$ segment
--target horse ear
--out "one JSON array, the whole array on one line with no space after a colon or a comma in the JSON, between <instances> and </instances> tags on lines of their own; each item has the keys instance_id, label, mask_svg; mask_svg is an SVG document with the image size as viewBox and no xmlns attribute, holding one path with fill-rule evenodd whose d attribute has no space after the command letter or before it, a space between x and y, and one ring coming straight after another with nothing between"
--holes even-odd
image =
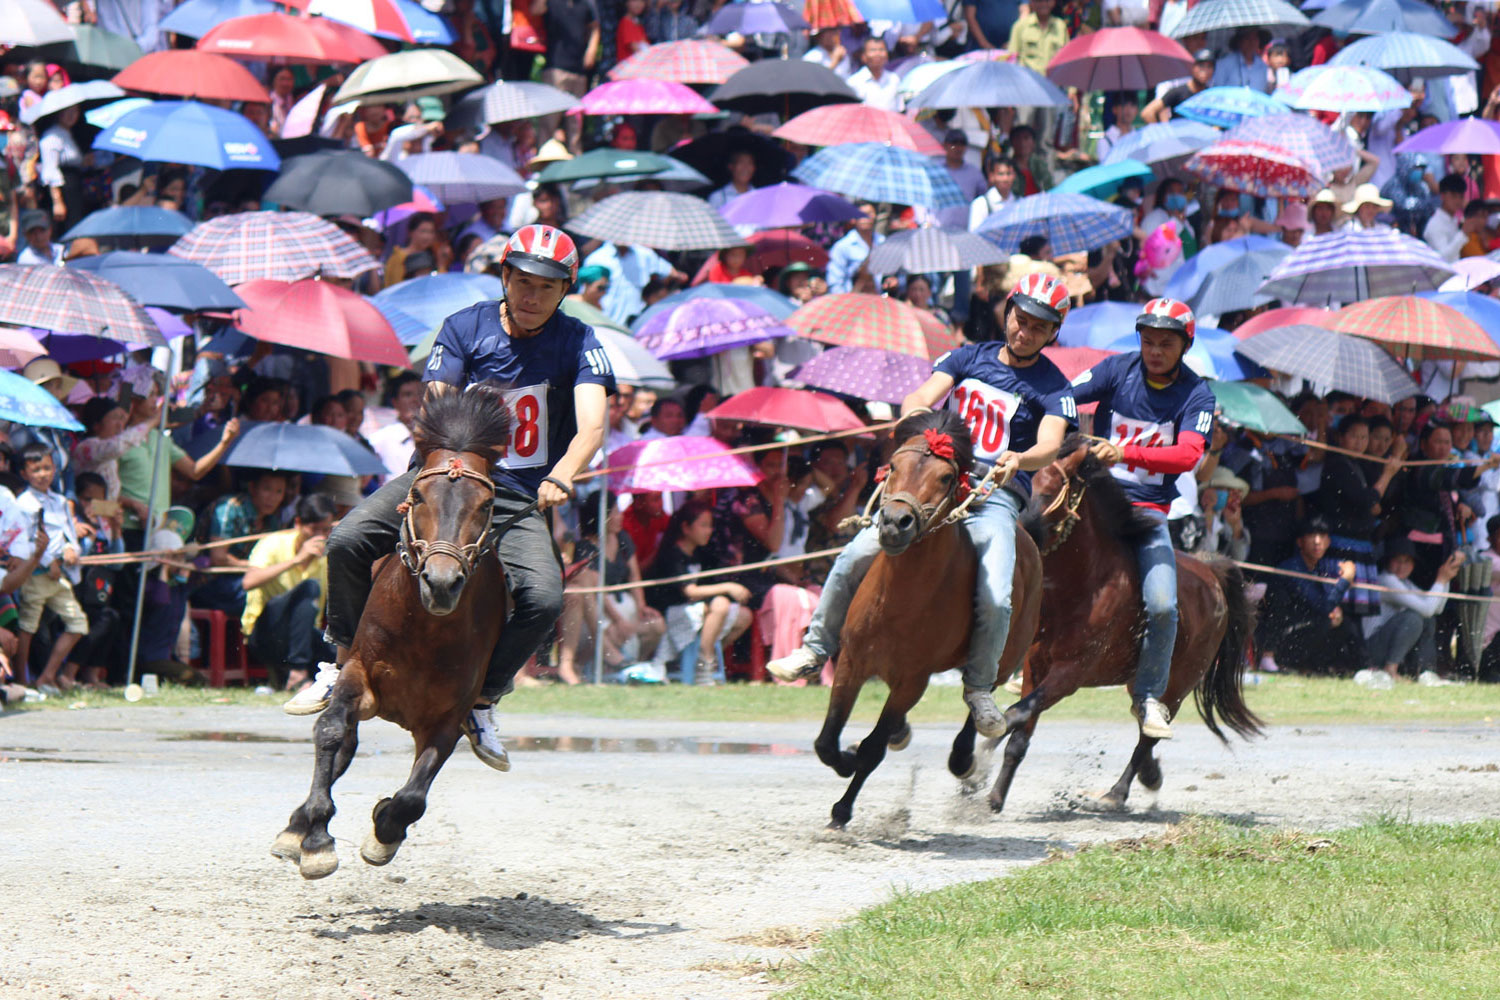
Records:
<instances>
[{"instance_id":1,"label":"horse ear","mask_svg":"<svg viewBox=\"0 0 1500 1000\"><path fill-rule=\"evenodd\" d=\"M1077 475L1080 467L1089 455L1089 450L1085 448L1078 448L1066 457L1060 460L1058 464L1069 477Z\"/></svg>"}]
</instances>

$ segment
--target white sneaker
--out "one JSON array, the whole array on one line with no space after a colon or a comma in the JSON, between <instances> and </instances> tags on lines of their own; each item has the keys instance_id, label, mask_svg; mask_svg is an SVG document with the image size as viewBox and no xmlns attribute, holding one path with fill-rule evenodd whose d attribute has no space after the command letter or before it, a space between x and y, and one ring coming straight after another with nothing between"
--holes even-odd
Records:
<instances>
[{"instance_id":1,"label":"white sneaker","mask_svg":"<svg viewBox=\"0 0 1500 1000\"><path fill-rule=\"evenodd\" d=\"M295 716L315 715L327 708L331 698L331 694L339 675L339 667L333 663L324 662L319 664L315 679L283 705L283 711L287 714Z\"/></svg>"},{"instance_id":2,"label":"white sneaker","mask_svg":"<svg viewBox=\"0 0 1500 1000\"><path fill-rule=\"evenodd\" d=\"M772 676L784 682L791 682L812 677L818 674L825 659L803 645L786 656L766 662L766 669Z\"/></svg>"},{"instance_id":3,"label":"white sneaker","mask_svg":"<svg viewBox=\"0 0 1500 1000\"><path fill-rule=\"evenodd\" d=\"M486 764L500 771L508 771L511 767L507 752L499 736L496 720L497 713L494 706L476 707L469 712L462 725L462 729L469 739L475 755Z\"/></svg>"},{"instance_id":4,"label":"white sneaker","mask_svg":"<svg viewBox=\"0 0 1500 1000\"><path fill-rule=\"evenodd\" d=\"M1173 735L1165 707L1155 698L1145 698L1141 704L1139 710L1140 729L1143 735L1158 739L1171 739Z\"/></svg>"}]
</instances>

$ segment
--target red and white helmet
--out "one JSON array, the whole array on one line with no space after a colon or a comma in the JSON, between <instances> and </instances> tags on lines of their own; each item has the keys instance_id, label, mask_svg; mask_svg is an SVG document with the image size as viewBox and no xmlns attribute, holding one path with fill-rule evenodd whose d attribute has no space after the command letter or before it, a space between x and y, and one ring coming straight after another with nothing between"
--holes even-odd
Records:
<instances>
[{"instance_id":1,"label":"red and white helmet","mask_svg":"<svg viewBox=\"0 0 1500 1000\"><path fill-rule=\"evenodd\" d=\"M1041 273L1032 273L1024 276L1017 282L1007 300L1031 316L1060 326L1066 316L1071 304L1068 292L1061 280L1054 276Z\"/></svg>"},{"instance_id":2,"label":"red and white helmet","mask_svg":"<svg viewBox=\"0 0 1500 1000\"><path fill-rule=\"evenodd\" d=\"M562 279L568 282L570 288L576 280L579 264L579 255L576 245L569 235L557 228L540 224L530 224L518 229L507 242L499 262L502 269L506 264L539 277Z\"/></svg>"},{"instance_id":3,"label":"red and white helmet","mask_svg":"<svg viewBox=\"0 0 1500 1000\"><path fill-rule=\"evenodd\" d=\"M1162 297L1153 299L1146 304L1135 322L1137 331L1146 328L1166 330L1182 334L1186 341L1186 348L1191 348L1194 340L1196 325L1194 314L1188 305L1175 299Z\"/></svg>"}]
</instances>

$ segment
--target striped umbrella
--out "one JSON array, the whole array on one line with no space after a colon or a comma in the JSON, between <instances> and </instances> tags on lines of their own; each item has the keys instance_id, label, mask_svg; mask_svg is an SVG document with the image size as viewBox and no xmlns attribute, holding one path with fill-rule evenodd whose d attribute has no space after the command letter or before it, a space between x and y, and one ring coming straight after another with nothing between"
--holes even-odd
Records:
<instances>
[{"instance_id":1,"label":"striped umbrella","mask_svg":"<svg viewBox=\"0 0 1500 1000\"><path fill-rule=\"evenodd\" d=\"M168 253L201 263L231 286L255 279L295 280L318 274L341 278L353 278L380 265L366 250L336 226L310 213L259 211L222 216L199 224L169 249Z\"/></svg>"},{"instance_id":2,"label":"striped umbrella","mask_svg":"<svg viewBox=\"0 0 1500 1000\"><path fill-rule=\"evenodd\" d=\"M306 12L356 27L369 34L409 43L416 41L403 11L394 0L312 0L306 7Z\"/></svg>"},{"instance_id":3,"label":"striped umbrella","mask_svg":"<svg viewBox=\"0 0 1500 1000\"><path fill-rule=\"evenodd\" d=\"M60 266L0 264L0 324L103 337L135 346L159 346L166 343L159 329L142 307L117 285L88 271Z\"/></svg>"},{"instance_id":4,"label":"striped umbrella","mask_svg":"<svg viewBox=\"0 0 1500 1000\"><path fill-rule=\"evenodd\" d=\"M838 346L830 349L803 364L789 375L789 379L807 386L861 399L899 404L928 378L932 371L931 362L924 358L883 350L852 346Z\"/></svg>"},{"instance_id":5,"label":"striped umbrella","mask_svg":"<svg viewBox=\"0 0 1500 1000\"><path fill-rule=\"evenodd\" d=\"M786 324L800 335L812 340L835 345L867 347L920 357L935 358L959 345L959 339L931 314L894 299L868 293L840 293L820 297L799 308L786 320Z\"/></svg>"},{"instance_id":6,"label":"striped umbrella","mask_svg":"<svg viewBox=\"0 0 1500 1000\"><path fill-rule=\"evenodd\" d=\"M1303 197L1313 195L1323 187L1323 180L1316 165L1292 153L1273 145L1245 140L1224 139L1194 154L1183 167L1186 172L1221 188L1263 197Z\"/></svg>"},{"instance_id":7,"label":"striped umbrella","mask_svg":"<svg viewBox=\"0 0 1500 1000\"><path fill-rule=\"evenodd\" d=\"M1416 360L1464 360L1487 361L1500 359L1500 345L1476 323L1457 310L1435 301L1408 295L1374 298L1344 307L1335 314L1331 325L1333 329L1382 343L1400 357Z\"/></svg>"},{"instance_id":8,"label":"striped umbrella","mask_svg":"<svg viewBox=\"0 0 1500 1000\"><path fill-rule=\"evenodd\" d=\"M1211 87L1188 98L1173 110L1174 117L1187 119L1205 124L1228 129L1236 126L1247 120L1267 115L1288 113L1290 108L1260 91L1244 86Z\"/></svg>"},{"instance_id":9,"label":"striped umbrella","mask_svg":"<svg viewBox=\"0 0 1500 1000\"><path fill-rule=\"evenodd\" d=\"M585 94L576 113L595 116L675 114L712 114L718 110L689 87L681 83L645 78L632 78L607 82L596 87Z\"/></svg>"},{"instance_id":10,"label":"striped umbrella","mask_svg":"<svg viewBox=\"0 0 1500 1000\"><path fill-rule=\"evenodd\" d=\"M1133 27L1106 27L1094 32L1076 37L1059 50L1047 66L1047 78L1061 87L1076 87L1081 91L1141 89L1184 76L1190 71L1193 61L1192 56L1181 44L1154 31Z\"/></svg>"},{"instance_id":11,"label":"striped umbrella","mask_svg":"<svg viewBox=\"0 0 1500 1000\"><path fill-rule=\"evenodd\" d=\"M867 142L830 147L820 150L792 171L792 176L808 185L871 201L913 206L919 205L935 210L965 205L967 201L945 169L935 161L909 150L880 143Z\"/></svg>"},{"instance_id":12,"label":"striped umbrella","mask_svg":"<svg viewBox=\"0 0 1500 1000\"><path fill-rule=\"evenodd\" d=\"M1363 111L1374 113L1409 108L1413 102L1412 96L1401 82L1385 72L1368 66L1334 65L1324 64L1301 69L1272 95L1293 108L1344 113Z\"/></svg>"},{"instance_id":13,"label":"striped umbrella","mask_svg":"<svg viewBox=\"0 0 1500 1000\"><path fill-rule=\"evenodd\" d=\"M1438 37L1406 31L1399 31L1358 39L1336 53L1327 63L1332 66L1363 65L1383 70L1407 85L1417 78L1457 75L1478 70L1480 66L1473 58L1453 44Z\"/></svg>"},{"instance_id":14,"label":"striped umbrella","mask_svg":"<svg viewBox=\"0 0 1500 1000\"><path fill-rule=\"evenodd\" d=\"M675 192L656 191L652 192L623 192L598 202L581 215L571 220L569 228L576 233L620 244L644 246L659 250L692 250L715 249L744 244L743 239L733 230L718 212L701 199Z\"/></svg>"},{"instance_id":15,"label":"striped umbrella","mask_svg":"<svg viewBox=\"0 0 1500 1000\"><path fill-rule=\"evenodd\" d=\"M1184 161L1194 153L1218 140L1222 134L1218 130L1197 122L1176 119L1146 126L1127 135L1113 146L1103 162L1109 164L1132 160L1158 166L1159 170L1169 170L1175 161Z\"/></svg>"},{"instance_id":16,"label":"striped umbrella","mask_svg":"<svg viewBox=\"0 0 1500 1000\"><path fill-rule=\"evenodd\" d=\"M1009 254L999 249L995 244L981 236L962 229L928 227L893 234L871 251L868 260L868 268L872 274L951 272L1008 262Z\"/></svg>"},{"instance_id":17,"label":"striped umbrella","mask_svg":"<svg viewBox=\"0 0 1500 1000\"><path fill-rule=\"evenodd\" d=\"M974 107L1061 107L1068 104L1068 97L1056 84L1024 65L998 60L991 60L972 63L942 75L908 102L908 108L954 109Z\"/></svg>"},{"instance_id":18,"label":"striped umbrella","mask_svg":"<svg viewBox=\"0 0 1500 1000\"><path fill-rule=\"evenodd\" d=\"M578 98L558 88L545 84L526 81L506 81L502 80L467 94L456 103L448 118L450 124L456 120L470 116L486 124L498 124L509 121L534 118L569 111L579 106Z\"/></svg>"},{"instance_id":19,"label":"striped umbrella","mask_svg":"<svg viewBox=\"0 0 1500 1000\"><path fill-rule=\"evenodd\" d=\"M1286 303L1352 303L1379 296L1410 294L1417 291L1436 290L1455 271L1429 245L1391 229L1358 230L1347 229L1307 238L1275 268L1259 292Z\"/></svg>"},{"instance_id":20,"label":"striped umbrella","mask_svg":"<svg viewBox=\"0 0 1500 1000\"><path fill-rule=\"evenodd\" d=\"M1314 165L1321 173L1329 173L1348 166L1355 160L1356 150L1344 134L1335 131L1313 117L1287 111L1248 119L1233 128L1224 135L1225 139L1267 144L1285 150Z\"/></svg>"},{"instance_id":21,"label":"striped umbrella","mask_svg":"<svg viewBox=\"0 0 1500 1000\"><path fill-rule=\"evenodd\" d=\"M1053 256L1097 249L1112 241L1128 237L1134 227L1134 215L1129 209L1104 202L1086 195L1070 193L1045 192L1005 204L982 223L976 231L1008 253L1018 252L1020 242L1030 236L1042 235L1048 237Z\"/></svg>"},{"instance_id":22,"label":"striped umbrella","mask_svg":"<svg viewBox=\"0 0 1500 1000\"><path fill-rule=\"evenodd\" d=\"M825 147L854 143L876 142L904 148L923 155L938 156L943 155L943 147L927 130L910 118L893 112L863 104L834 104L812 108L776 129L772 136L813 147Z\"/></svg>"},{"instance_id":23,"label":"striped umbrella","mask_svg":"<svg viewBox=\"0 0 1500 1000\"><path fill-rule=\"evenodd\" d=\"M734 51L715 41L689 39L652 45L621 62L606 74L612 80L646 78L688 84L719 84L750 63Z\"/></svg>"},{"instance_id":24,"label":"striped umbrella","mask_svg":"<svg viewBox=\"0 0 1500 1000\"><path fill-rule=\"evenodd\" d=\"M1313 20L1313 24L1353 34L1370 35L1389 33L1413 32L1441 38L1452 38L1458 30L1443 14L1430 5L1419 0L1345 0L1321 11Z\"/></svg>"},{"instance_id":25,"label":"striped umbrella","mask_svg":"<svg viewBox=\"0 0 1500 1000\"><path fill-rule=\"evenodd\" d=\"M1404 367L1380 346L1372 341L1309 325L1289 325L1257 334L1239 343L1239 353L1275 372L1302 377L1323 391L1338 390L1379 402L1390 404L1420 393L1420 387Z\"/></svg>"},{"instance_id":26,"label":"striped umbrella","mask_svg":"<svg viewBox=\"0 0 1500 1000\"><path fill-rule=\"evenodd\" d=\"M1311 22L1297 8L1281 0L1209 0L1191 8L1170 33L1171 38L1184 39L1199 34L1214 32L1223 35L1240 28L1257 28L1274 32L1280 29L1294 29L1306 27Z\"/></svg>"},{"instance_id":27,"label":"striped umbrella","mask_svg":"<svg viewBox=\"0 0 1500 1000\"><path fill-rule=\"evenodd\" d=\"M475 153L444 151L420 154L408 157L397 164L413 181L444 202L450 204L478 203L512 196L526 189L526 183L513 169L490 157Z\"/></svg>"}]
</instances>

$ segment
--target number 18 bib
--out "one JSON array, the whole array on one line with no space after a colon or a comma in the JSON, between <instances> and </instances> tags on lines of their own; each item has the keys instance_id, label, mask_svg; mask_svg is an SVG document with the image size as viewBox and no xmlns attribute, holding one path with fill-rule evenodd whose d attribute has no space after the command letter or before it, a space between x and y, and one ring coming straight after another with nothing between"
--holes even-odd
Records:
<instances>
[{"instance_id":1,"label":"number 18 bib","mask_svg":"<svg viewBox=\"0 0 1500 1000\"><path fill-rule=\"evenodd\" d=\"M548 392L545 383L510 390L505 393L505 399L512 412L513 425L511 442L506 457L497 463L501 468L514 469L530 468L548 465Z\"/></svg>"},{"instance_id":2,"label":"number 18 bib","mask_svg":"<svg viewBox=\"0 0 1500 1000\"><path fill-rule=\"evenodd\" d=\"M997 389L977 379L966 378L955 387L950 397L949 408L963 418L969 427L976 459L992 463L1010 446L1010 424L1020 405L1021 398L1013 393Z\"/></svg>"}]
</instances>

